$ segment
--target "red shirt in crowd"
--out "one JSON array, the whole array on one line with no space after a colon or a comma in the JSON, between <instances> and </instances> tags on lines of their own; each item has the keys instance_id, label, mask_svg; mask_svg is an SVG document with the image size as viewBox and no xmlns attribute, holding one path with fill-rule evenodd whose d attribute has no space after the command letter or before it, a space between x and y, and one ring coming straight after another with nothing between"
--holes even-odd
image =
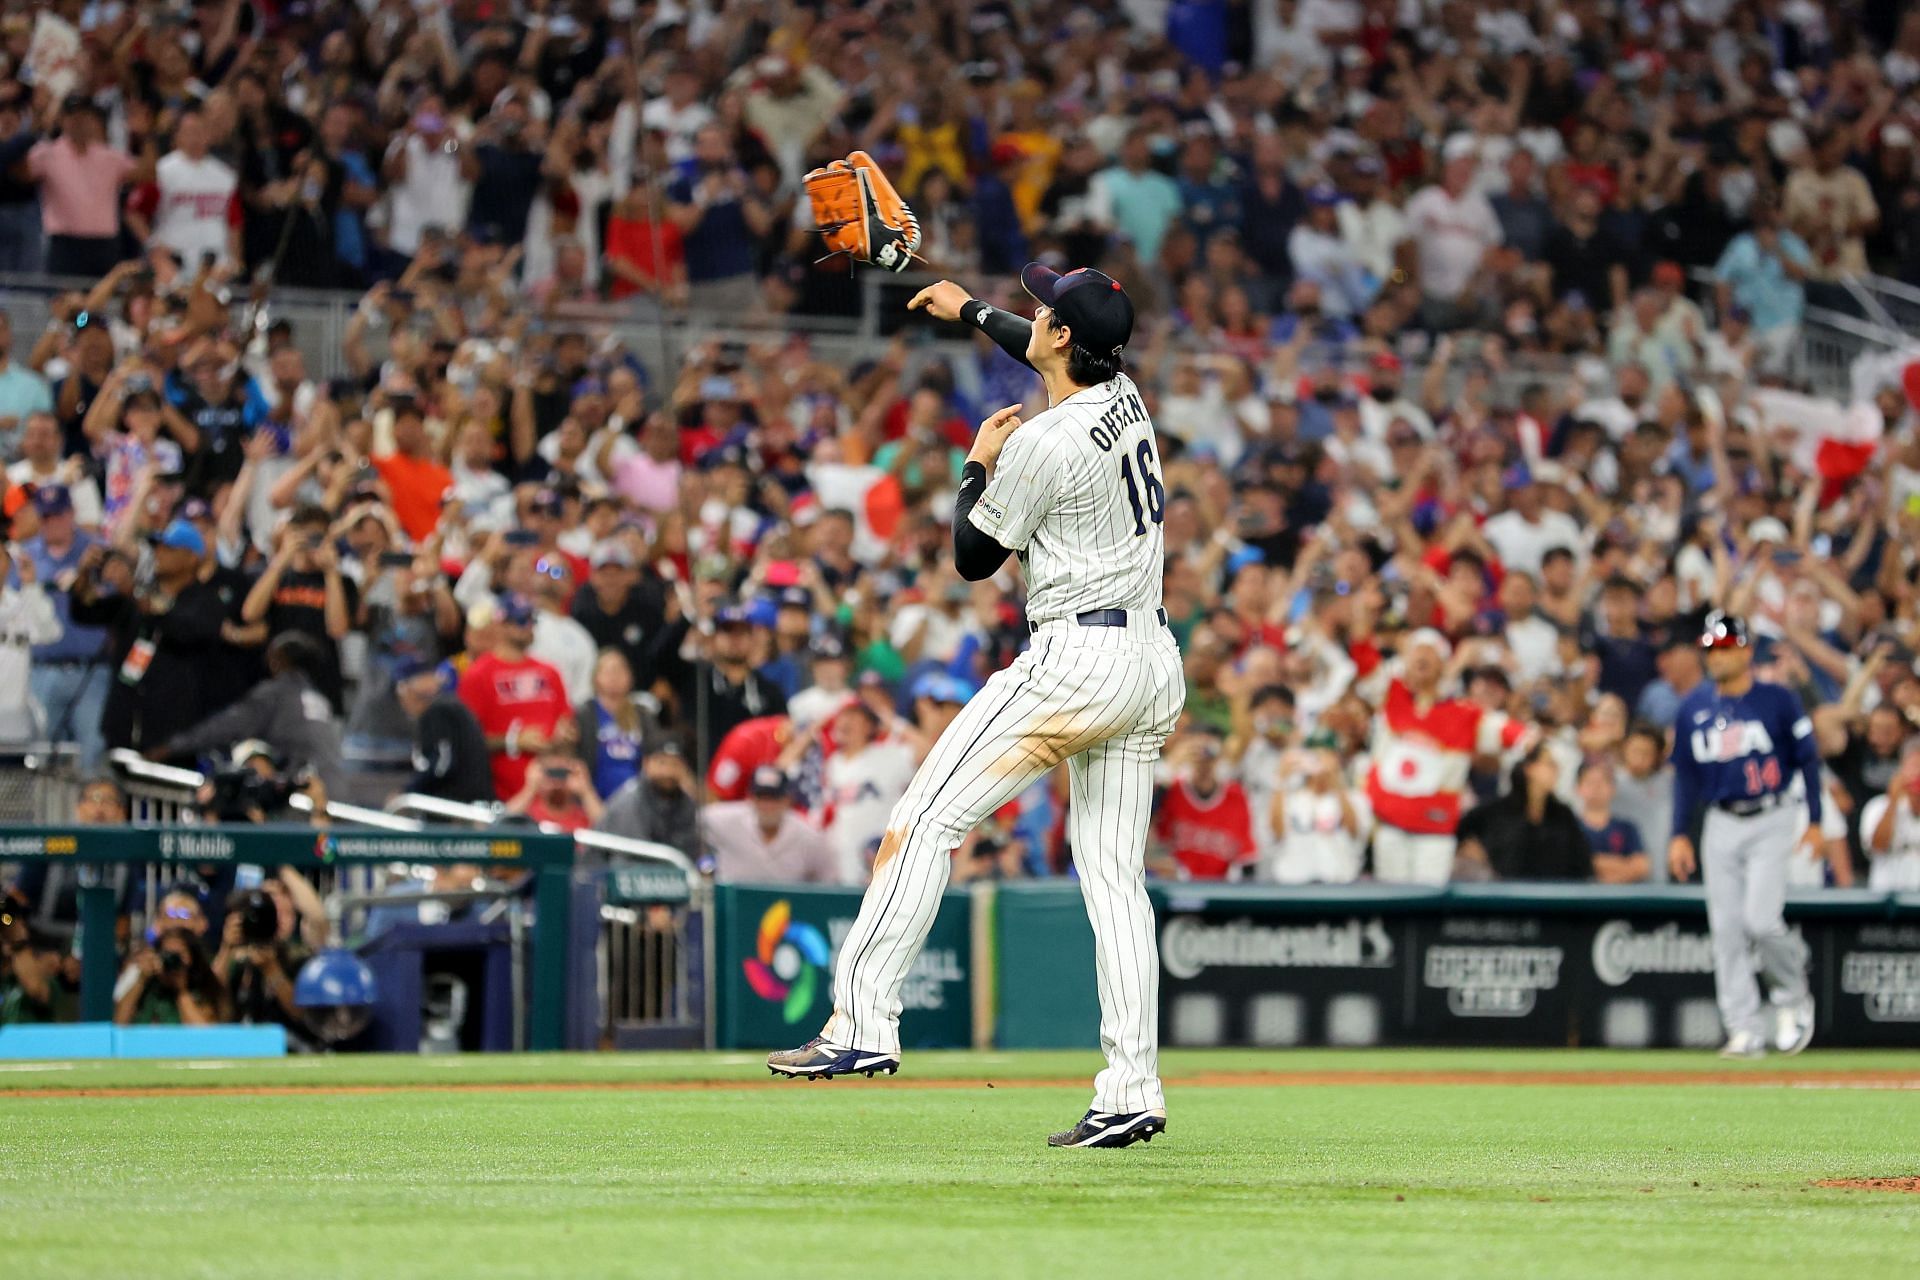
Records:
<instances>
[{"instance_id":1,"label":"red shirt in crowd","mask_svg":"<svg viewBox=\"0 0 1920 1280\"><path fill-rule=\"evenodd\" d=\"M617 215L609 219L604 257L608 259L623 261L657 286L671 280L675 271L685 259L681 230L668 220L631 219ZM625 299L641 292L640 287L609 270L606 275L613 299Z\"/></svg>"},{"instance_id":2,"label":"red shirt in crowd","mask_svg":"<svg viewBox=\"0 0 1920 1280\"><path fill-rule=\"evenodd\" d=\"M471 710L488 738L503 737L516 728L551 735L557 723L573 714L564 693L564 683L555 668L534 658L506 661L491 653L473 660L459 682L458 697ZM505 802L518 794L535 751L526 749L511 757L504 749L491 753L491 766L496 795Z\"/></svg>"},{"instance_id":3,"label":"red shirt in crowd","mask_svg":"<svg viewBox=\"0 0 1920 1280\"><path fill-rule=\"evenodd\" d=\"M1176 780L1167 790L1154 823L1155 834L1192 879L1200 880L1224 880L1234 866L1252 860L1257 852L1248 797L1237 780L1223 783L1209 796L1202 798L1185 780Z\"/></svg>"}]
</instances>

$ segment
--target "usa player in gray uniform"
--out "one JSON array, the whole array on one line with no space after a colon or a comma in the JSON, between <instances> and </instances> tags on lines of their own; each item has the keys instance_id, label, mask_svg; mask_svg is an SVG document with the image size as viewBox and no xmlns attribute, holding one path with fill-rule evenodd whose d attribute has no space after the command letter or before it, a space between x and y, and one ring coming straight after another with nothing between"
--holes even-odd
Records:
<instances>
[{"instance_id":1,"label":"usa player in gray uniform","mask_svg":"<svg viewBox=\"0 0 1920 1280\"><path fill-rule=\"evenodd\" d=\"M1814 1007L1808 986L1805 945L1786 929L1783 914L1789 864L1797 838L1819 848L1821 809L1820 760L1812 726L1797 696L1783 686L1755 681L1749 633L1742 620L1716 611L1708 616L1700 639L1710 680L1682 702L1674 731L1675 798L1669 862L1675 881L1687 879L1697 866L1690 830L1699 811L1704 808L1698 862L1704 876L1720 1013L1728 1035L1722 1057L1759 1058L1771 1048L1791 1055L1804 1049L1814 1033ZM1792 793L1796 775L1804 779L1806 835L1797 837L1802 799ZM1755 974L1756 960L1770 987L1771 1005L1763 1004Z\"/></svg>"},{"instance_id":2,"label":"usa player in gray uniform","mask_svg":"<svg viewBox=\"0 0 1920 1280\"><path fill-rule=\"evenodd\" d=\"M1088 268L1060 274L1031 263L1021 277L1039 305L1032 323L992 307L945 280L920 292L909 307L978 328L1042 376L1050 407L1023 424L1016 404L984 421L966 463L954 515L955 566L968 580L986 579L1017 554L1026 582L1031 645L1008 668L993 675L942 735L890 817L860 913L837 955L833 1015L815 1041L767 1060L775 1073L816 1078L897 1069L902 983L923 944L948 879L951 854L972 827L1063 761L1070 767L1070 843L1094 934L1102 1043L1109 1065L1096 1079L1092 1106L1073 1128L1048 1138L1054 1146L1124 1146L1161 1132L1167 1123L1157 1066L1158 970L1153 917L1143 878L1154 764L1185 703L1181 658L1162 609L1164 491L1157 445L1139 390L1120 366L1133 326L1133 306L1119 283Z\"/></svg>"}]
</instances>

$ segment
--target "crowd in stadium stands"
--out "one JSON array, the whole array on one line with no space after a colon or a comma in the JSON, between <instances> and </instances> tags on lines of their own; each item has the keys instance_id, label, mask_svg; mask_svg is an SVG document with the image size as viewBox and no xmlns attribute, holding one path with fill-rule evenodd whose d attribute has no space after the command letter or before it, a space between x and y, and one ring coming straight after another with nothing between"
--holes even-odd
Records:
<instances>
[{"instance_id":1,"label":"crowd in stadium stands","mask_svg":"<svg viewBox=\"0 0 1920 1280\"><path fill-rule=\"evenodd\" d=\"M210 816L285 817L287 799L412 790L683 848L722 878L862 882L889 809L947 721L1027 637L1017 573L970 585L953 571L947 519L972 424L1003 404L1040 405L1036 379L981 338L907 322L901 292L818 253L798 179L855 146L871 150L920 214L926 269L1013 309L1023 261L1097 266L1126 283L1143 317L1127 365L1147 392L1165 456L1166 604L1189 674L1187 713L1162 762L1151 870L1164 876L1428 882L1457 878L1665 879L1675 708L1702 679L1697 623L1715 605L1751 619L1762 672L1808 702L1828 765L1827 858L1796 865L1797 883L1920 887L1919 433L1898 362L1841 398L1806 395L1804 316L1866 270L1920 280L1920 11L1847 0L888 0L130 0L9 2L0 21L0 271L62 277L44 328L0 323L0 438L11 532L0 611L0 738L77 741L90 772L116 747L207 771ZM231 995L222 884L206 885L130 997L195 1017ZM965 842L954 878L1070 875L1061 785L1040 784ZM274 305L292 287L355 291L342 334L290 325ZM886 333L849 362L807 334L876 306ZM4 310L38 325L46 295L15 289ZM281 941L299 933L300 903L282 889Z\"/></svg>"}]
</instances>

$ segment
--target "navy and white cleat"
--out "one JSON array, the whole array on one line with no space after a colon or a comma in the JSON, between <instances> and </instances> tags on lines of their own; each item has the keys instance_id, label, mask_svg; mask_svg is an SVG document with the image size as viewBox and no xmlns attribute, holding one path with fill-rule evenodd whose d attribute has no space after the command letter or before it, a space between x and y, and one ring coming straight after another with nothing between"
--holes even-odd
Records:
<instances>
[{"instance_id":1,"label":"navy and white cleat","mask_svg":"<svg viewBox=\"0 0 1920 1280\"><path fill-rule=\"evenodd\" d=\"M891 1054L858 1050L833 1044L822 1037L817 1037L798 1048L769 1054L767 1064L772 1074L794 1078L829 1079L839 1075L862 1074L869 1078L878 1073L893 1074L899 1069L899 1059Z\"/></svg>"},{"instance_id":2,"label":"navy and white cleat","mask_svg":"<svg viewBox=\"0 0 1920 1280\"><path fill-rule=\"evenodd\" d=\"M1107 1113L1090 1110L1071 1130L1050 1135L1048 1145L1052 1147L1081 1147L1120 1148L1139 1142L1150 1142L1152 1136L1166 1131L1167 1123L1165 1112L1153 1111L1134 1113Z\"/></svg>"}]
</instances>

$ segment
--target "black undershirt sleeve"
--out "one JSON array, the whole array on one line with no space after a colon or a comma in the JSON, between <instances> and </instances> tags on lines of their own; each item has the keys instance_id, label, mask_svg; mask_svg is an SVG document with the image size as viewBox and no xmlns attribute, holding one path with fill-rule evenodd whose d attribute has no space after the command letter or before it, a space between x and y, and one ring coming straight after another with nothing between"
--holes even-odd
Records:
<instances>
[{"instance_id":1,"label":"black undershirt sleeve","mask_svg":"<svg viewBox=\"0 0 1920 1280\"><path fill-rule=\"evenodd\" d=\"M1032 367L1025 355L1032 328L1032 322L980 300L974 299L966 303L959 311L960 322L981 330L1005 352L1028 368Z\"/></svg>"},{"instance_id":2,"label":"black undershirt sleeve","mask_svg":"<svg viewBox=\"0 0 1920 1280\"><path fill-rule=\"evenodd\" d=\"M973 524L968 517L987 486L988 477L985 467L979 462L969 461L965 465L954 508L953 527L955 567L966 581L982 581L992 576L1012 553Z\"/></svg>"}]
</instances>

